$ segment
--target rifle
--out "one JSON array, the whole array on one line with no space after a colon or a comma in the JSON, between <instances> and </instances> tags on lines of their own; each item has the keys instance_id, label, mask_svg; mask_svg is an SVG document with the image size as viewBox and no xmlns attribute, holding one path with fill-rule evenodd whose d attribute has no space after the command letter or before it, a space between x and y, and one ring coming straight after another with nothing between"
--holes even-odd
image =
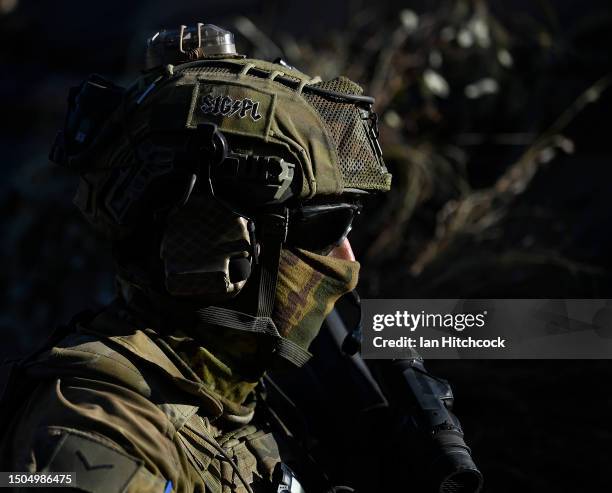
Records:
<instances>
[{"instance_id":1,"label":"rifle","mask_svg":"<svg viewBox=\"0 0 612 493\"><path fill-rule=\"evenodd\" d=\"M328 471L334 484L351 484L358 492L389 491L427 493L477 493L482 489L483 478L472 458L459 421L452 412L453 394L448 382L429 373L418 355L404 360L363 360L358 353L360 337L360 310L358 297L355 293L344 298L327 318L321 332L311 348L314 357L306 367L293 375L271 375L270 380L270 401L275 408L278 404L287 412L279 412L285 420L288 415L290 427L311 456L316 457L322 469ZM276 391L283 395L275 400Z\"/></svg>"}]
</instances>

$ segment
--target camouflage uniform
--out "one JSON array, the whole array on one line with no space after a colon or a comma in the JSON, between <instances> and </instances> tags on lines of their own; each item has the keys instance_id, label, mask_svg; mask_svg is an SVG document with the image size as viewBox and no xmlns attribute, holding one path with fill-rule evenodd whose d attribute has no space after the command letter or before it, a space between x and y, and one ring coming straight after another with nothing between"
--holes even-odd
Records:
<instances>
[{"instance_id":1,"label":"camouflage uniform","mask_svg":"<svg viewBox=\"0 0 612 493\"><path fill-rule=\"evenodd\" d=\"M231 415L214 392L183 368L180 360L154 331L137 329L122 319L120 310L109 309L94 318L93 322L78 326L76 332L65 337L53 347L27 363L19 385L32 384L31 397L20 407L3 447L9 470L22 471L76 472L76 487L84 491L163 492L170 480L174 492L247 492L238 474L252 485L253 491L268 491L272 472L280 457L273 435L253 424L240 425L240 421L249 421L253 413L252 405L233 407ZM237 472L219 451L221 447L237 467Z\"/></svg>"}]
</instances>

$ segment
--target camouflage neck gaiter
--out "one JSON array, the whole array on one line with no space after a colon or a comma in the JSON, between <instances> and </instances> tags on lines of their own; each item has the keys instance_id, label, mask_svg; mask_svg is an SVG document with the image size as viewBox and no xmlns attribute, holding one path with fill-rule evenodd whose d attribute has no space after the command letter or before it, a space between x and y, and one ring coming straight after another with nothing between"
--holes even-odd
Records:
<instances>
[{"instance_id":1,"label":"camouflage neck gaiter","mask_svg":"<svg viewBox=\"0 0 612 493\"><path fill-rule=\"evenodd\" d=\"M239 417L252 416L254 404L252 393L264 371L253 370L258 366L253 364L256 354L259 349L258 344L252 334L242 334L237 331L226 330L222 329L213 331L208 328L201 327L184 332L178 330L171 335L163 336L164 340L195 373L215 396L220 400L223 405L225 417L232 416L234 421L239 421Z\"/></svg>"},{"instance_id":2,"label":"camouflage neck gaiter","mask_svg":"<svg viewBox=\"0 0 612 493\"><path fill-rule=\"evenodd\" d=\"M178 322L179 326L165 327L163 338L180 357L222 401L225 409L235 416L251 413L252 406L246 403L250 394L267 368L272 342L257 335L229 329L207 327L200 325L182 324ZM295 251L281 250L275 305L272 317L280 334L307 349L318 333L325 318L333 308L338 298L356 287L360 263L321 255L297 249ZM165 317L177 321L181 318Z\"/></svg>"},{"instance_id":3,"label":"camouflage neck gaiter","mask_svg":"<svg viewBox=\"0 0 612 493\"><path fill-rule=\"evenodd\" d=\"M276 294L276 301L272 317L281 335L307 349L318 333L325 318L331 311L339 298L356 287L360 266L358 262L320 255L302 249L288 250L283 249L281 255Z\"/></svg>"}]
</instances>

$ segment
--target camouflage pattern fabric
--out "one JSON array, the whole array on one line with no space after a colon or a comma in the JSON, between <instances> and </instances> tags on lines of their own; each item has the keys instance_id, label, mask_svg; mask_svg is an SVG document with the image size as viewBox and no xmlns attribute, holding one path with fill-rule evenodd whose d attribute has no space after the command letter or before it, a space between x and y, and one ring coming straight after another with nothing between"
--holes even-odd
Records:
<instances>
[{"instance_id":1,"label":"camouflage pattern fabric","mask_svg":"<svg viewBox=\"0 0 612 493\"><path fill-rule=\"evenodd\" d=\"M16 414L0 447L3 456L10 461L2 465L14 471L76 471L76 488L88 492L163 492L171 481L173 492L206 492L223 493L247 491L240 478L246 478L254 492L269 491L272 470L280 458L275 440L270 433L254 424L242 426L224 421L226 410L220 401L204 386L181 371L158 343L154 333L131 327L115 313L105 312L87 327L83 327L27 365L24 384L31 385L34 391ZM220 447L231 460L233 465L218 452Z\"/></svg>"},{"instance_id":2,"label":"camouflage pattern fabric","mask_svg":"<svg viewBox=\"0 0 612 493\"><path fill-rule=\"evenodd\" d=\"M275 304L272 317L281 335L307 349L318 333L325 317L329 314L338 298L355 288L358 279L359 263L321 255L299 249L292 251L284 249L281 254ZM186 334L176 330L164 339L196 373L208 387L224 404L226 408L244 413L245 409L241 407L267 369L265 363L270 362L270 347L261 336L222 328L201 326L189 329Z\"/></svg>"},{"instance_id":3,"label":"camouflage pattern fabric","mask_svg":"<svg viewBox=\"0 0 612 493\"><path fill-rule=\"evenodd\" d=\"M307 349L318 333L325 318L332 310L336 302L342 295L356 288L360 266L358 262L320 255L301 249L282 249L277 284L277 295L272 317L281 335Z\"/></svg>"},{"instance_id":4,"label":"camouflage pattern fabric","mask_svg":"<svg viewBox=\"0 0 612 493\"><path fill-rule=\"evenodd\" d=\"M226 410L234 415L243 415L252 414L252 406L244 404L255 388L264 371L258 361L258 354L260 350L260 343L255 335L239 333L234 331L208 327L198 332L199 336L197 341L178 330L172 335L163 337L169 345L189 366L206 385L210 391L223 403Z\"/></svg>"}]
</instances>

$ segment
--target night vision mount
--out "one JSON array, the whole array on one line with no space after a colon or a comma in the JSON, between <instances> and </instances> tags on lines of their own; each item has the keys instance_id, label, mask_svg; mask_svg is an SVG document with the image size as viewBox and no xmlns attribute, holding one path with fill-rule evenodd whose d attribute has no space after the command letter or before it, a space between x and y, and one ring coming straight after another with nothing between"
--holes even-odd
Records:
<instances>
[{"instance_id":1,"label":"night vision mount","mask_svg":"<svg viewBox=\"0 0 612 493\"><path fill-rule=\"evenodd\" d=\"M191 140L191 148L188 152L196 158L192 162L199 160L199 173L200 179L207 176L209 190L214 197L224 203L229 203L232 209L239 208L241 215L250 216L255 208L280 204L284 203L294 195L295 165L277 156L265 156L253 154L241 154L232 152L224 135L214 123L201 123L197 128Z\"/></svg>"},{"instance_id":2,"label":"night vision mount","mask_svg":"<svg viewBox=\"0 0 612 493\"><path fill-rule=\"evenodd\" d=\"M105 207L119 225L128 225L140 219L146 210L156 210L150 204L157 204L157 214L177 209L185 205L198 184L201 191L208 192L220 203L241 216L251 219L260 208L284 203L294 195L295 165L279 157L241 154L232 152L224 135L214 123L202 123L189 136L183 151L177 153L172 163L145 162L135 173L125 173L116 180L106 196Z\"/></svg>"}]
</instances>

